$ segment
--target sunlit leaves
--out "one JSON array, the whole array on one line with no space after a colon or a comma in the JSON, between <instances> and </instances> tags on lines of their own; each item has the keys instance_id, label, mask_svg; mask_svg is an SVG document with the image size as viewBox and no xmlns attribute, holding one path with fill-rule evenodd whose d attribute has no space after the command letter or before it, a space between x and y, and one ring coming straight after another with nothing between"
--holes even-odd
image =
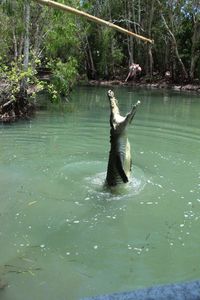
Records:
<instances>
[{"instance_id":1,"label":"sunlit leaves","mask_svg":"<svg viewBox=\"0 0 200 300\"><path fill-rule=\"evenodd\" d=\"M37 78L37 72L34 66L32 65L34 60L34 56L33 55L32 64L27 65L29 66L28 67L26 71L25 69L24 71L22 61L23 61L23 57L21 57L17 60L16 61L12 61L9 66L5 64L4 63L2 59L0 59L0 79L2 79L6 82L9 87L9 91L12 98L14 100L16 99L20 91L22 80L26 79L28 86L29 87L33 85L34 85L36 90L40 90L44 87L42 82ZM39 64L38 58L35 64L35 65Z\"/></svg>"},{"instance_id":2,"label":"sunlit leaves","mask_svg":"<svg viewBox=\"0 0 200 300\"><path fill-rule=\"evenodd\" d=\"M59 59L57 60L52 61L48 64L52 71L51 82L47 87L48 90L50 95L53 102L57 102L63 100L61 99L66 99L75 83L76 82L78 73L77 68L78 67L76 59L72 57L69 57L68 61L64 63Z\"/></svg>"}]
</instances>

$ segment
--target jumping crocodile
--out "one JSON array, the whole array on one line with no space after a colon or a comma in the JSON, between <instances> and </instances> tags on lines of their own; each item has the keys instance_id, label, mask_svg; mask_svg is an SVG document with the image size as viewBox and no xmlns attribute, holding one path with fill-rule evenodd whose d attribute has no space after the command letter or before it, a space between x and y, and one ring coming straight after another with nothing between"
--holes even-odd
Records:
<instances>
[{"instance_id":1,"label":"jumping crocodile","mask_svg":"<svg viewBox=\"0 0 200 300\"><path fill-rule=\"evenodd\" d=\"M132 162L131 159L130 144L127 137L127 127L131 122L136 112L137 106L141 103L139 101L134 105L129 113L125 117L121 116L118 106L118 102L114 95L114 91L110 90L108 92L108 97L110 105L110 128L111 126L110 133L110 142L111 146L110 150L108 163L107 170L106 180L105 184L110 187L115 186L122 183L127 183L129 180L131 169Z\"/></svg>"}]
</instances>

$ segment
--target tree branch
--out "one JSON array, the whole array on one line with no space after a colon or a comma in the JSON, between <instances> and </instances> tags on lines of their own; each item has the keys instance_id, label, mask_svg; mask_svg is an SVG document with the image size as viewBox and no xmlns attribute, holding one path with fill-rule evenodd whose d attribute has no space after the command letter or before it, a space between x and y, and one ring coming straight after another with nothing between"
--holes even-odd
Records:
<instances>
[{"instance_id":1,"label":"tree branch","mask_svg":"<svg viewBox=\"0 0 200 300\"><path fill-rule=\"evenodd\" d=\"M119 26L112 23L96 17L87 13L84 12L71 7L54 1L48 0L33 0L43 5L45 5L59 9L63 10L63 11L78 15L84 17L89 20L99 24L107 26L121 32L142 40L145 42L149 42L149 43L153 44L153 40L150 39L132 32Z\"/></svg>"}]
</instances>

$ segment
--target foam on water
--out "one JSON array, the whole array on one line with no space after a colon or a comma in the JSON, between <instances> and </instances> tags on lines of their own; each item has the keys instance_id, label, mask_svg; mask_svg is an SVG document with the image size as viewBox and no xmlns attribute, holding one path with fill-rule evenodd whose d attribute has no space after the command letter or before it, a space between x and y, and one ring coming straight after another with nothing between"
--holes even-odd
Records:
<instances>
[{"instance_id":1,"label":"foam on water","mask_svg":"<svg viewBox=\"0 0 200 300\"><path fill-rule=\"evenodd\" d=\"M106 196L108 201L109 200L117 200L128 199L138 194L143 190L145 186L147 181L146 179L143 171L137 167L134 167L134 176L132 175L129 180L130 181L126 184L121 184L116 187L110 187L112 188L105 187L105 184L106 172L102 172L98 173L93 176L86 177L85 180L87 184L87 188L90 194L94 193L95 194L101 196L104 200Z\"/></svg>"},{"instance_id":2,"label":"foam on water","mask_svg":"<svg viewBox=\"0 0 200 300\"><path fill-rule=\"evenodd\" d=\"M62 180L68 180L76 181L76 178L80 178L78 180L79 185L81 185L79 188L88 192L88 197L97 197L97 199L108 200L116 200L129 199L134 196L139 194L145 187L145 186L148 181L143 170L135 165L133 168L134 171L129 180L128 184L121 184L116 187L107 188L105 185L106 171L98 171L103 169L106 170L106 165L105 161L86 161L82 161L74 162L70 162L60 169L58 173L58 177Z\"/></svg>"}]
</instances>

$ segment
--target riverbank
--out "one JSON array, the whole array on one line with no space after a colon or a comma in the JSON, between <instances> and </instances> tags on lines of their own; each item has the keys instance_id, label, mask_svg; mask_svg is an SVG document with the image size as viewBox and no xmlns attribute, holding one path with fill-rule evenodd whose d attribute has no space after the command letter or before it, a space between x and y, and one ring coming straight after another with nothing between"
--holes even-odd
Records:
<instances>
[{"instance_id":1,"label":"riverbank","mask_svg":"<svg viewBox=\"0 0 200 300\"><path fill-rule=\"evenodd\" d=\"M32 88L32 90L25 91L25 93L16 92L14 96L12 92L13 87L10 86L8 82L4 81L0 81L0 122L5 123L11 123L16 121L20 119L30 119L33 115L35 111L35 106L33 102L30 102L30 96L33 92L35 89L35 87Z\"/></svg>"},{"instance_id":2,"label":"riverbank","mask_svg":"<svg viewBox=\"0 0 200 300\"><path fill-rule=\"evenodd\" d=\"M142 81L132 81L126 82L119 80L90 80L89 82L88 80L88 85L93 86L109 86L107 87L114 86L120 86L139 87L155 89L169 89L177 91L184 91L195 92L200 93L200 84L186 84L180 85L182 84L176 84L166 81L163 80L161 81L149 83Z\"/></svg>"},{"instance_id":3,"label":"riverbank","mask_svg":"<svg viewBox=\"0 0 200 300\"><path fill-rule=\"evenodd\" d=\"M9 87L6 82L0 80L0 122L7 123L14 122L19 119L29 119L35 113L36 107L34 103L29 101L30 95L38 92L36 86L32 86L28 88L27 94L24 98L19 95L15 100L12 100ZM121 80L98 80L80 81L77 83L81 85L94 86L100 86L111 87L115 86L134 87L154 89L166 89L183 92L192 92L200 94L200 84L175 84L163 79L159 81L155 82L148 83L143 79L139 80L126 82Z\"/></svg>"}]
</instances>

